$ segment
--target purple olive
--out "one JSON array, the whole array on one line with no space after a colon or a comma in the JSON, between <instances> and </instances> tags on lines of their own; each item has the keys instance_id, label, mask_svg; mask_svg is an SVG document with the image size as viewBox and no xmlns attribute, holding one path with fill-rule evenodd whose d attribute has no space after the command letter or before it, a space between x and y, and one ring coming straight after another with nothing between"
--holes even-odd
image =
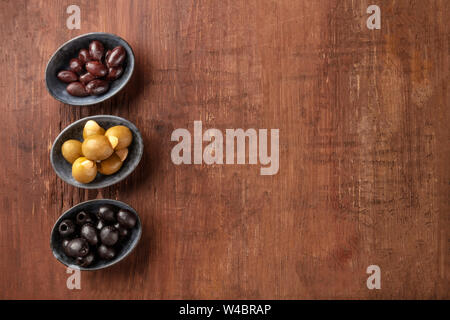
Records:
<instances>
[{"instance_id":1,"label":"purple olive","mask_svg":"<svg viewBox=\"0 0 450 320\"><path fill-rule=\"evenodd\" d=\"M80 97L88 96L89 95L84 85L80 82L71 82L66 88L66 90L70 95Z\"/></svg>"},{"instance_id":2,"label":"purple olive","mask_svg":"<svg viewBox=\"0 0 450 320\"><path fill-rule=\"evenodd\" d=\"M87 92L91 95L100 95L108 91L109 87L109 82L104 80L98 79L94 79L96 80L93 80L86 85L86 88Z\"/></svg>"},{"instance_id":3,"label":"purple olive","mask_svg":"<svg viewBox=\"0 0 450 320\"><path fill-rule=\"evenodd\" d=\"M87 71L84 75L80 76L79 80L85 85L93 80L97 78L97 77L88 72Z\"/></svg>"},{"instance_id":4,"label":"purple olive","mask_svg":"<svg viewBox=\"0 0 450 320\"><path fill-rule=\"evenodd\" d=\"M90 55L88 50L86 49L81 49L79 52L78 58L82 64L84 64L89 61L92 61L93 59Z\"/></svg>"},{"instance_id":5,"label":"purple olive","mask_svg":"<svg viewBox=\"0 0 450 320\"><path fill-rule=\"evenodd\" d=\"M122 74L124 69L123 68L122 66L117 66L119 67L110 67L108 70L108 74L105 79L110 81L118 79Z\"/></svg>"},{"instance_id":6,"label":"purple olive","mask_svg":"<svg viewBox=\"0 0 450 320\"><path fill-rule=\"evenodd\" d=\"M125 60L126 56L126 52L123 46L116 46L111 52L111 53L106 61L107 65L110 67L116 67L122 64Z\"/></svg>"},{"instance_id":7,"label":"purple olive","mask_svg":"<svg viewBox=\"0 0 450 320\"><path fill-rule=\"evenodd\" d=\"M60 71L57 75L57 78L61 81L67 83L78 81L78 76L75 72L66 70L62 70L64 71Z\"/></svg>"},{"instance_id":8,"label":"purple olive","mask_svg":"<svg viewBox=\"0 0 450 320\"><path fill-rule=\"evenodd\" d=\"M70 70L78 74L82 74L83 72L83 65L79 59L75 58L74 58L70 60L69 65Z\"/></svg>"},{"instance_id":9,"label":"purple olive","mask_svg":"<svg viewBox=\"0 0 450 320\"><path fill-rule=\"evenodd\" d=\"M85 66L87 71L93 75L99 77L103 77L107 75L108 71L107 67L100 62L98 61L88 61Z\"/></svg>"},{"instance_id":10,"label":"purple olive","mask_svg":"<svg viewBox=\"0 0 450 320\"><path fill-rule=\"evenodd\" d=\"M89 53L92 58L99 61L102 59L104 51L104 47L102 43L99 41L95 40L91 42L89 46Z\"/></svg>"},{"instance_id":11,"label":"purple olive","mask_svg":"<svg viewBox=\"0 0 450 320\"><path fill-rule=\"evenodd\" d=\"M105 55L105 60L104 58L105 63L108 68L110 67L107 62L110 54L111 54L111 50L108 50Z\"/></svg>"}]
</instances>

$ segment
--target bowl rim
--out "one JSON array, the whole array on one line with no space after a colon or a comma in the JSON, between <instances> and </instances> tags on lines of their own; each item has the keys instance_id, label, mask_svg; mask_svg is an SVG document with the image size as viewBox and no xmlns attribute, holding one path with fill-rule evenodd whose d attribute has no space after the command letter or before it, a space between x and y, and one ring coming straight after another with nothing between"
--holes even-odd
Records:
<instances>
[{"instance_id":1,"label":"bowl rim","mask_svg":"<svg viewBox=\"0 0 450 320\"><path fill-rule=\"evenodd\" d=\"M58 218L52 228L50 235L50 248L54 257L62 264L73 269L77 269L83 271L93 271L103 269L111 266L118 263L127 257L137 246L141 238L142 232L142 223L139 216L138 212L132 207L126 203L118 200L110 199L94 199L82 202L75 205L63 212ZM110 204L115 205L119 204L125 207L136 215L138 222L139 227L136 239L133 241L132 245L129 249L123 256L116 260L112 260L102 266L96 267L83 267L73 264L67 263L57 257L52 239L53 239L53 235L57 228L56 228L62 220L65 215L84 207L89 203Z\"/></svg>"},{"instance_id":2,"label":"bowl rim","mask_svg":"<svg viewBox=\"0 0 450 320\"><path fill-rule=\"evenodd\" d=\"M52 97L61 102L68 105L77 106L89 106L101 103L111 98L121 91L124 88L131 78L134 72L135 58L133 49L127 41L121 37L115 34L104 32L90 32L75 37L70 39L58 47L48 60L45 70L45 80L46 88ZM116 37L122 40L131 52L132 57L130 65L131 71L128 77L124 78L125 80L116 88L116 92L109 96L105 95L98 96L98 100L91 102L81 103L71 103L54 95L49 87L47 72L50 65L57 53L65 46L74 41L87 36L93 35L97 35L99 34Z\"/></svg>"},{"instance_id":3,"label":"bowl rim","mask_svg":"<svg viewBox=\"0 0 450 320\"><path fill-rule=\"evenodd\" d=\"M144 145L142 136L138 128L130 121L124 118L118 116L110 115L95 115L82 118L71 123L62 130L61 131L54 140L52 146L50 150L50 160L52 167L54 171L60 179L69 184L75 187L85 189L102 189L113 185L118 183L122 181L126 178L136 169L139 164L141 160L143 155ZM100 119L105 117L115 119L130 125L129 129L136 133L137 137L141 141L140 145L142 146L142 152L139 152L138 158L135 164L127 175L125 175L116 181L110 183L103 186L96 186L85 184L80 183L80 185L73 184L72 182L68 181L60 174L56 168L53 156L56 142L61 139L62 135L72 127L82 122L90 120Z\"/></svg>"}]
</instances>

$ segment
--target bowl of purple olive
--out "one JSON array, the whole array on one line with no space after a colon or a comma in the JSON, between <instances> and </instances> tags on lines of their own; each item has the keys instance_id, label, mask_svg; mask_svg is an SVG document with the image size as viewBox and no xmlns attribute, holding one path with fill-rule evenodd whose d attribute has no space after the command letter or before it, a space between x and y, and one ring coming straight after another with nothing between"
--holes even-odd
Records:
<instances>
[{"instance_id":1,"label":"bowl of purple olive","mask_svg":"<svg viewBox=\"0 0 450 320\"><path fill-rule=\"evenodd\" d=\"M99 270L115 264L122 260L131 253L139 241L142 231L142 226L137 212L130 206L120 201L108 199L99 199L83 202L71 208L62 214L52 229L50 245L55 258L68 267L84 270Z\"/></svg>"},{"instance_id":2,"label":"bowl of purple olive","mask_svg":"<svg viewBox=\"0 0 450 320\"><path fill-rule=\"evenodd\" d=\"M53 55L48 62L45 73L46 87L50 94L56 99L66 104L81 106L97 104L110 98L116 94L127 84L133 73L135 63L133 50L126 41L114 34L96 32L82 35L72 39L62 45Z\"/></svg>"}]
</instances>

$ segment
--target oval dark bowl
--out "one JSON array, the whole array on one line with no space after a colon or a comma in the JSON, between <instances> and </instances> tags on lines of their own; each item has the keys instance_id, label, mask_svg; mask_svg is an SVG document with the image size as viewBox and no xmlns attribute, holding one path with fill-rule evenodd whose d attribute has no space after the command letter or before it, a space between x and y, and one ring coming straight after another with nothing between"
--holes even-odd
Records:
<instances>
[{"instance_id":1,"label":"oval dark bowl","mask_svg":"<svg viewBox=\"0 0 450 320\"><path fill-rule=\"evenodd\" d=\"M110 98L120 91L128 82L131 77L134 70L135 60L133 51L129 44L121 38L113 34L98 32L80 35L68 41L61 46L57 50L50 59L47 65L45 73L46 87L50 94L56 99L66 104L82 106L97 104ZM66 90L67 84L60 81L56 76L59 71L68 69L70 59L78 57L79 50L83 48L88 48L89 44L92 40L97 40L103 43L106 51L120 45L124 47L127 53L127 57L124 66L124 72L120 78L110 83L110 89L102 95L97 96L77 97L69 95Z\"/></svg>"},{"instance_id":2,"label":"oval dark bowl","mask_svg":"<svg viewBox=\"0 0 450 320\"><path fill-rule=\"evenodd\" d=\"M130 206L120 201L109 199L97 199L79 203L63 213L58 219L53 227L51 234L50 245L52 251L55 258L65 265L73 269L88 270L97 270L105 268L115 264L122 260L131 253L136 246L140 239L142 231L142 225L138 213ZM94 214L99 207L106 204L112 205L121 209L125 209L135 214L137 218L136 224L128 238L123 244L122 242L120 249L112 260L104 260L98 259L91 265L87 267L82 267L75 264L75 259L66 255L62 247L62 238L58 231L59 224L65 219L74 219L76 214L81 211Z\"/></svg>"},{"instance_id":3,"label":"oval dark bowl","mask_svg":"<svg viewBox=\"0 0 450 320\"><path fill-rule=\"evenodd\" d=\"M53 144L50 154L50 160L54 170L59 177L66 182L76 187L88 189L95 189L107 187L119 182L126 178L137 166L142 158L144 145L141 134L135 125L129 121L120 117L109 115L97 115L83 118L74 122L68 126L58 135ZM118 125L123 125L129 128L133 135L133 140L130 146L128 147L129 151L128 155L119 171L111 175L103 175L98 173L96 178L90 184L84 184L77 181L72 177L72 164L65 160L61 152L61 146L66 140L73 139L83 141L82 133L85 123L89 120L95 120L99 125L105 129Z\"/></svg>"}]
</instances>

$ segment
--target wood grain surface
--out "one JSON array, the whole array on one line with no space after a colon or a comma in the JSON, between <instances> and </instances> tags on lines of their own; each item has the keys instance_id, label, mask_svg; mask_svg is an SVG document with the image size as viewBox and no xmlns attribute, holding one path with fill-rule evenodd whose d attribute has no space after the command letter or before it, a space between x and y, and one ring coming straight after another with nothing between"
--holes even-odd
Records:
<instances>
[{"instance_id":1,"label":"wood grain surface","mask_svg":"<svg viewBox=\"0 0 450 320\"><path fill-rule=\"evenodd\" d=\"M0 221L0 298L101 299L238 299L314 299L449 298L450 139L449 122L449 2L445 0L344 0L261 0L47 1L0 1L1 40ZM79 202L99 198L111 198L127 202L139 212L145 230L136 251L124 261L107 270L81 273L81 290L68 290L66 268L53 258L49 245L50 230L61 213ZM52 142L61 130L75 120L95 114L114 114L131 120L140 130L145 140L145 153L137 170L122 183L105 189L88 191L71 187L56 176L48 159ZM80 34L96 31L112 32L128 40L135 52L137 66L132 80L121 93L109 101L90 107L75 107L58 103L45 89L44 72L48 59L62 43ZM274 176L261 176L258 165L174 165L171 160L171 134L177 127L192 130L194 120L201 120L205 128L280 128L280 171ZM381 6L382 30L368 30L366 8L373 3ZM66 7L72 3L81 7L81 30L68 30ZM368 290L366 268L373 263L381 268L381 290Z\"/></svg>"}]
</instances>

